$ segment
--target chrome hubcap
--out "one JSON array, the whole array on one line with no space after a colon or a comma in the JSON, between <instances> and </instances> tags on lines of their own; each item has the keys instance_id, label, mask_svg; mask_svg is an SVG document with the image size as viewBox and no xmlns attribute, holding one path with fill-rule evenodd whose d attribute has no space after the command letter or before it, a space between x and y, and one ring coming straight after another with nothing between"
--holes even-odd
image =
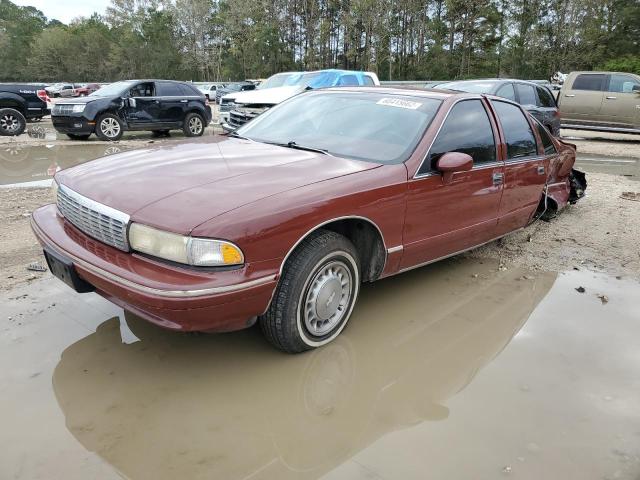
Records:
<instances>
[{"instance_id":1,"label":"chrome hubcap","mask_svg":"<svg viewBox=\"0 0 640 480\"><path fill-rule=\"evenodd\" d=\"M347 313L352 293L353 280L350 270L342 261L334 260L321 267L315 274L309 285L305 300L303 313L306 328L312 335L319 336L325 335L341 322Z\"/></svg>"},{"instance_id":2,"label":"chrome hubcap","mask_svg":"<svg viewBox=\"0 0 640 480\"><path fill-rule=\"evenodd\" d=\"M120 125L115 119L111 118L105 118L100 124L100 128L102 133L106 136L110 138L116 137L120 131Z\"/></svg>"},{"instance_id":3,"label":"chrome hubcap","mask_svg":"<svg viewBox=\"0 0 640 480\"><path fill-rule=\"evenodd\" d=\"M199 134L202 130L203 127L201 119L198 117L192 117L189 121L189 129L192 134Z\"/></svg>"},{"instance_id":4,"label":"chrome hubcap","mask_svg":"<svg viewBox=\"0 0 640 480\"><path fill-rule=\"evenodd\" d=\"M0 118L0 128L8 132L13 132L18 130L19 125L19 121L14 115L10 114L6 114Z\"/></svg>"}]
</instances>

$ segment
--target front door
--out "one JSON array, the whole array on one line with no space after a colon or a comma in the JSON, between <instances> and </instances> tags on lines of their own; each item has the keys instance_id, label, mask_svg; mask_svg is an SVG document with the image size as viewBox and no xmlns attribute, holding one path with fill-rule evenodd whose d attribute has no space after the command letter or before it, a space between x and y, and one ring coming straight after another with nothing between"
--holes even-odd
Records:
<instances>
[{"instance_id":1,"label":"front door","mask_svg":"<svg viewBox=\"0 0 640 480\"><path fill-rule=\"evenodd\" d=\"M126 109L126 117L130 128L141 128L156 121L160 112L160 104L155 95L155 87L153 82L143 82L132 87L129 92L129 98L128 105Z\"/></svg>"},{"instance_id":2,"label":"front door","mask_svg":"<svg viewBox=\"0 0 640 480\"><path fill-rule=\"evenodd\" d=\"M615 127L623 128L640 129L640 91L633 88L640 89L640 79L629 74L610 74L602 106L602 111L603 121L610 124Z\"/></svg>"},{"instance_id":3,"label":"front door","mask_svg":"<svg viewBox=\"0 0 640 480\"><path fill-rule=\"evenodd\" d=\"M504 175L504 167L497 154L498 137L495 123L489 115L484 100L478 99L461 100L454 104L436 137L423 163L409 183L403 243L404 249L401 265L402 269L411 268L489 241L496 236L497 219ZM445 182L443 177L435 168L437 160L445 153L453 151L467 153L474 159L473 170L455 173L451 182Z\"/></svg>"},{"instance_id":4,"label":"front door","mask_svg":"<svg viewBox=\"0 0 640 480\"><path fill-rule=\"evenodd\" d=\"M527 115L519 105L499 100L492 100L491 104L502 127L506 148L504 189L500 206L498 229L498 234L502 235L526 225L539 204L548 173L548 162L543 154L538 153L538 144Z\"/></svg>"},{"instance_id":5,"label":"front door","mask_svg":"<svg viewBox=\"0 0 640 480\"><path fill-rule=\"evenodd\" d=\"M599 122L603 119L600 112L603 100L603 91L606 79L606 74L601 74L581 73L574 78L570 88L563 88L561 92L560 103L560 107L563 124L574 122L580 123Z\"/></svg>"}]
</instances>

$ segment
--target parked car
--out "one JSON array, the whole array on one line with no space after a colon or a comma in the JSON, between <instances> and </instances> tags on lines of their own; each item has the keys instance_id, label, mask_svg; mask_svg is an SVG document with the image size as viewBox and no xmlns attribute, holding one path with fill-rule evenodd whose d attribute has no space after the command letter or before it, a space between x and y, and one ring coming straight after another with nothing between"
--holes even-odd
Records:
<instances>
[{"instance_id":1,"label":"parked car","mask_svg":"<svg viewBox=\"0 0 640 480\"><path fill-rule=\"evenodd\" d=\"M611 72L571 72L565 80L559 95L559 104L562 127L576 129L640 134L640 76L631 73Z\"/></svg>"},{"instance_id":2,"label":"parked car","mask_svg":"<svg viewBox=\"0 0 640 480\"><path fill-rule=\"evenodd\" d=\"M288 81L293 78L298 78L303 72L282 72L273 75L260 84L256 89L261 90L285 86ZM234 100L236 95L241 94L242 90L237 92L227 93L220 98L218 102L219 106L219 123L224 124L228 123L230 112L235 106Z\"/></svg>"},{"instance_id":3,"label":"parked car","mask_svg":"<svg viewBox=\"0 0 640 480\"><path fill-rule=\"evenodd\" d=\"M78 86L76 86L75 90L75 94L72 96L86 96L91 94L100 89L101 87L99 84L95 83L89 83L87 84L82 84Z\"/></svg>"},{"instance_id":4,"label":"parked car","mask_svg":"<svg viewBox=\"0 0 640 480\"><path fill-rule=\"evenodd\" d=\"M554 136L558 136L560 132L560 115L555 96L546 86L529 81L506 79L486 79L484 80L476 80L458 81L440 84L435 88L442 89L449 89L474 93L483 93L495 95L515 101L521 104L551 132Z\"/></svg>"},{"instance_id":5,"label":"parked car","mask_svg":"<svg viewBox=\"0 0 640 480\"><path fill-rule=\"evenodd\" d=\"M198 90L202 92L208 100L214 100L217 90L226 86L221 83L211 83L209 84L202 84L197 86Z\"/></svg>"},{"instance_id":6,"label":"parked car","mask_svg":"<svg viewBox=\"0 0 640 480\"><path fill-rule=\"evenodd\" d=\"M231 97L232 104L228 105L228 113L221 109L221 126L227 132L235 130L273 106L308 89L315 89L339 86L366 86L381 85L376 73L344 70L329 69L325 70L295 74L286 79L283 86L266 90L260 89L253 92L243 92L235 94Z\"/></svg>"},{"instance_id":7,"label":"parked car","mask_svg":"<svg viewBox=\"0 0 640 480\"><path fill-rule=\"evenodd\" d=\"M74 87L70 84L64 83L54 83L56 84L49 85L45 87L45 89L48 95L53 98L56 97L64 85Z\"/></svg>"},{"instance_id":8,"label":"parked car","mask_svg":"<svg viewBox=\"0 0 640 480\"><path fill-rule=\"evenodd\" d=\"M204 95L195 87L185 82L162 80L128 80L114 83L100 89L86 97L60 101L54 105L51 115L54 128L74 139L87 139L93 132L102 140L119 140L126 130L146 130L161 134L180 128L186 136L201 136L211 120L211 110Z\"/></svg>"},{"instance_id":9,"label":"parked car","mask_svg":"<svg viewBox=\"0 0 640 480\"><path fill-rule=\"evenodd\" d=\"M27 120L38 120L50 113L47 104L49 98L43 85L17 84L0 84L0 136L14 136L22 134L26 127Z\"/></svg>"},{"instance_id":10,"label":"parked car","mask_svg":"<svg viewBox=\"0 0 640 480\"><path fill-rule=\"evenodd\" d=\"M256 89L256 85L250 82L234 82L226 85L221 89L217 89L215 98L215 102L219 104L221 97L225 95L230 93L243 91L252 90Z\"/></svg>"},{"instance_id":11,"label":"parked car","mask_svg":"<svg viewBox=\"0 0 640 480\"><path fill-rule=\"evenodd\" d=\"M585 186L573 171L575 147L554 138L519 105L506 99L473 94L379 88L346 87L306 92L278 105L227 137L211 136L200 140L114 155L56 173L57 205L44 206L32 213L32 225L53 274L79 292L95 290L110 300L160 326L173 330L219 332L246 328L258 321L267 339L278 348L291 353L322 346L338 336L351 315L362 282L369 282L415 268L494 240L523 227L548 210L557 211L579 198Z\"/></svg>"},{"instance_id":12,"label":"parked car","mask_svg":"<svg viewBox=\"0 0 640 480\"><path fill-rule=\"evenodd\" d=\"M69 97L74 96L75 90L75 85L73 84L61 84L57 89L53 91L53 97Z\"/></svg>"}]
</instances>

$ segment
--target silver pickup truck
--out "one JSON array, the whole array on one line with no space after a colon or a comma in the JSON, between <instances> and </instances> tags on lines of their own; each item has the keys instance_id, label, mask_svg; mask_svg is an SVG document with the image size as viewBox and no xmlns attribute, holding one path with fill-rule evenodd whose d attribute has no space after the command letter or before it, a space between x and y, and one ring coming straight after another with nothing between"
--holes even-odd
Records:
<instances>
[{"instance_id":1,"label":"silver pickup truck","mask_svg":"<svg viewBox=\"0 0 640 480\"><path fill-rule=\"evenodd\" d=\"M565 128L640 134L640 76L631 73L611 72L573 72L568 75L561 89L558 100L561 118L561 127Z\"/></svg>"}]
</instances>

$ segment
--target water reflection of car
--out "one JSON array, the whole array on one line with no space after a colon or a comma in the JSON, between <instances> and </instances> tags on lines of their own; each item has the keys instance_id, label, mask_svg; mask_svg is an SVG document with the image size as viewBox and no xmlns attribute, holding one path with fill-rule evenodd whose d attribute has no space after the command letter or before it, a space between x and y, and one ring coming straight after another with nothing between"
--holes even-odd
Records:
<instances>
[{"instance_id":1,"label":"water reflection of car","mask_svg":"<svg viewBox=\"0 0 640 480\"><path fill-rule=\"evenodd\" d=\"M458 81L439 84L434 88L443 89L448 89L473 93L484 93L499 96L519 103L548 129L554 136L558 136L560 132L560 114L555 97L547 86L528 81L505 79L488 79L484 80L474 80Z\"/></svg>"},{"instance_id":2,"label":"water reflection of car","mask_svg":"<svg viewBox=\"0 0 640 480\"><path fill-rule=\"evenodd\" d=\"M241 92L233 95L227 117L221 112L221 126L227 132L235 130L270 108L306 90L333 87L338 86L342 87L351 86L368 86L381 85L375 73L345 70L330 69L320 71L295 73L286 78L282 86L268 89L261 89L251 92Z\"/></svg>"},{"instance_id":3,"label":"water reflection of car","mask_svg":"<svg viewBox=\"0 0 640 480\"><path fill-rule=\"evenodd\" d=\"M102 140L114 141L120 139L125 131L151 131L155 134L163 134L172 130L181 129L186 136L201 136L211 120L211 110L205 97L198 89L189 83L164 80L130 80L110 84L85 97L57 102L52 109L51 116L53 125L56 130L67 135L72 139L88 139L93 132Z\"/></svg>"},{"instance_id":4,"label":"water reflection of car","mask_svg":"<svg viewBox=\"0 0 640 480\"><path fill-rule=\"evenodd\" d=\"M375 284L363 290L362 305L348 331L328 347L287 359L265 348L252 330L223 337L210 336L188 337L172 335L150 325L134 315L126 313L126 323L141 341L124 343L118 318L109 319L63 352L52 376L53 390L69 431L85 449L98 455L126 478L212 478L230 480L253 478L288 479L315 479L323 476L385 436L429 422L441 422L458 413L450 400L505 348L550 289L556 274L544 273L523 281L519 270L485 274L476 263L452 261L414 272L386 284L382 290Z\"/></svg>"},{"instance_id":5,"label":"water reflection of car","mask_svg":"<svg viewBox=\"0 0 640 480\"><path fill-rule=\"evenodd\" d=\"M249 327L258 320L267 339L277 348L294 353L328 344L342 332L355 305L361 283L393 275L485 243L528 225L546 211L559 211L581 194L571 184L575 148L554 138L516 103L498 97L438 91L343 87L306 92L278 105L232 135L121 154L57 173L58 202L33 212L33 228L44 247L52 271L78 291L95 290L114 302L165 328L186 331L230 331ZM98 226L92 222L93 215L102 219Z\"/></svg>"}]
</instances>

